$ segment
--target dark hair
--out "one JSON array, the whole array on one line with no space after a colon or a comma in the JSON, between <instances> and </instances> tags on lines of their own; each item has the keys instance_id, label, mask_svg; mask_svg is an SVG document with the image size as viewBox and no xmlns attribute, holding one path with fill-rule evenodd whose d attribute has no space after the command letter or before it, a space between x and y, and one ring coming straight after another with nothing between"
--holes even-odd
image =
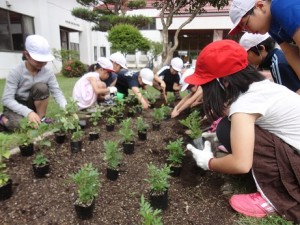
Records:
<instances>
[{"instance_id":1,"label":"dark hair","mask_svg":"<svg viewBox=\"0 0 300 225\"><path fill-rule=\"evenodd\" d=\"M261 81L266 78L260 73L252 66L249 65L244 69L238 72L228 76L219 79L219 81L225 89L223 89L216 79L206 84L202 85L203 91L203 105L204 111L207 117L211 122L219 118L224 116L224 111L238 98L240 94L246 92L249 88L250 85L254 82Z\"/></svg>"},{"instance_id":2,"label":"dark hair","mask_svg":"<svg viewBox=\"0 0 300 225\"><path fill-rule=\"evenodd\" d=\"M91 64L88 68L88 72L93 72L102 67L97 63L94 64Z\"/></svg>"},{"instance_id":3,"label":"dark hair","mask_svg":"<svg viewBox=\"0 0 300 225\"><path fill-rule=\"evenodd\" d=\"M263 45L266 51L267 52L268 52L272 51L275 47L275 42L273 38L271 37L268 38L260 43L258 45L254 46L247 51L251 51L253 52L257 55L259 56L260 53L259 52L261 49L261 45Z\"/></svg>"}]
</instances>

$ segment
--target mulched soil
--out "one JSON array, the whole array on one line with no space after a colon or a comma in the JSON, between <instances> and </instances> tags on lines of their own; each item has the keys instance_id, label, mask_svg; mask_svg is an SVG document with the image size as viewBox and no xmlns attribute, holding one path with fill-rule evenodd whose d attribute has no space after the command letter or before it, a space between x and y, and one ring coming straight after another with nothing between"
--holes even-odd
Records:
<instances>
[{"instance_id":1,"label":"mulched soil","mask_svg":"<svg viewBox=\"0 0 300 225\"><path fill-rule=\"evenodd\" d=\"M7 163L9 174L13 182L13 194L10 199L0 202L0 216L2 225L26 224L53 225L85 224L106 225L136 225L141 224L141 218L139 214L139 204L142 193L148 201L149 185L145 180L148 174L146 165L151 162L158 166L162 165L166 162L167 154L165 146L170 141L184 136L184 141L188 144L188 139L183 126L175 119L163 120L160 132L148 129L148 137L147 141L141 141L136 137L134 154L128 155L124 154L120 169L120 177L115 181L111 181L106 178L106 165L103 159L103 141L110 140L120 141L118 130L119 124L113 132L106 132L104 122L100 124L101 129L100 138L95 141L88 141L88 132L90 128L85 128L85 135L83 139L83 151L71 154L69 139L61 145L55 143L53 135L48 137L53 143L51 149L45 152L51 163L51 172L47 178L38 179L34 177L31 164L34 156L26 157L17 154L12 156ZM190 154L187 152L184 160L182 174L178 177L170 177L169 200L168 208L161 213L163 223L168 225L209 224L215 224L232 225L237 218L237 214L229 207L228 196L224 195L221 188L225 181L224 177L217 173L201 171L196 165ZM101 178L101 188L96 199L93 219L81 220L77 218L73 204L76 198L75 186L67 182L70 173L75 173L85 163L91 163L99 170ZM152 120L152 109L142 112L141 116L150 124ZM132 121L135 124L136 115Z\"/></svg>"}]
</instances>

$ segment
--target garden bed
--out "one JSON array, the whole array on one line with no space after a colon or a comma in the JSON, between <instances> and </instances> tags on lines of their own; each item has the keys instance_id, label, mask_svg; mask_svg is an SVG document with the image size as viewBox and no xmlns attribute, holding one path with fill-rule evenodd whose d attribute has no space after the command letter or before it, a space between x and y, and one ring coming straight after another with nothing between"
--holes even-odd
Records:
<instances>
[{"instance_id":1,"label":"garden bed","mask_svg":"<svg viewBox=\"0 0 300 225\"><path fill-rule=\"evenodd\" d=\"M104 152L103 141L111 140L120 141L118 131L119 125L117 125L115 131L107 133L104 122L100 124L101 130L99 140L89 141L88 136L89 127L84 130L83 148L81 152L72 154L70 150L70 136L64 144L55 144L53 135L48 137L53 143L50 151L44 152L50 160L51 172L47 178L38 179L34 177L31 164L34 156L26 157L17 154L12 156L7 163L9 174L13 182L13 194L11 198L0 203L0 212L1 224L40 224L47 224L51 225L62 224L133 225L141 224L141 217L139 213L141 194L148 200L149 186L145 180L148 175L147 164L151 162L159 167L166 162L167 154L165 147L168 142L184 136L185 146L187 141L183 126L175 119L163 120L160 131L152 131L151 126L148 132L148 139L144 141L139 141L136 134L134 154L130 155L125 154L121 164L119 178L115 181L111 181L106 178L106 165L103 159ZM223 177L219 173L209 172L203 173L195 164L191 156L187 153L180 177L170 177L169 207L161 213L163 223L168 225L209 224L233 224L237 214L229 206L227 196L222 194L221 187L224 183ZM93 218L83 221L77 218L73 204L77 194L74 186L67 182L69 174L77 172L84 163L92 163L100 172L101 187L96 200ZM152 109L141 113L146 122L151 124L152 118ZM136 117L132 117L134 124Z\"/></svg>"}]
</instances>

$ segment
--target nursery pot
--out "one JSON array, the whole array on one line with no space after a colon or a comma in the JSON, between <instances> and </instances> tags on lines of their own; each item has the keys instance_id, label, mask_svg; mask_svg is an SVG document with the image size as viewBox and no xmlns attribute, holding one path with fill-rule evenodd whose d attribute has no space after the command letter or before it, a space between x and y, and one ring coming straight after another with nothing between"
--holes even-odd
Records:
<instances>
[{"instance_id":1,"label":"nursery pot","mask_svg":"<svg viewBox=\"0 0 300 225\"><path fill-rule=\"evenodd\" d=\"M0 187L0 198L1 202L3 200L5 200L11 197L12 193L12 181L10 178L7 183Z\"/></svg>"},{"instance_id":2,"label":"nursery pot","mask_svg":"<svg viewBox=\"0 0 300 225\"><path fill-rule=\"evenodd\" d=\"M92 218L93 214L93 212L95 205L95 197L90 204L86 205L80 204L76 202L75 203L74 205L76 213L78 217L79 218L83 220L89 219Z\"/></svg>"},{"instance_id":3,"label":"nursery pot","mask_svg":"<svg viewBox=\"0 0 300 225\"><path fill-rule=\"evenodd\" d=\"M152 189L150 192L150 205L154 208L163 210L167 208L168 204L168 190L167 190L160 194L155 193Z\"/></svg>"},{"instance_id":4,"label":"nursery pot","mask_svg":"<svg viewBox=\"0 0 300 225\"><path fill-rule=\"evenodd\" d=\"M119 175L119 171L114 169L108 168L106 170L106 177L110 180L114 181L115 179L116 181Z\"/></svg>"},{"instance_id":5,"label":"nursery pot","mask_svg":"<svg viewBox=\"0 0 300 225\"><path fill-rule=\"evenodd\" d=\"M29 156L33 155L34 151L34 147L33 143L31 143L27 145L21 145L19 146L20 152L22 156Z\"/></svg>"},{"instance_id":6,"label":"nursery pot","mask_svg":"<svg viewBox=\"0 0 300 225\"><path fill-rule=\"evenodd\" d=\"M114 131L114 129L115 125L113 124L106 124L106 130L110 132L113 131Z\"/></svg>"},{"instance_id":7,"label":"nursery pot","mask_svg":"<svg viewBox=\"0 0 300 225\"><path fill-rule=\"evenodd\" d=\"M134 152L134 146L135 144L133 140L132 142L126 143L121 144L123 145L123 150L125 154L133 154Z\"/></svg>"},{"instance_id":8,"label":"nursery pot","mask_svg":"<svg viewBox=\"0 0 300 225\"><path fill-rule=\"evenodd\" d=\"M97 140L99 137L99 133L94 132L90 132L89 135L89 140L92 141Z\"/></svg>"},{"instance_id":9,"label":"nursery pot","mask_svg":"<svg viewBox=\"0 0 300 225\"><path fill-rule=\"evenodd\" d=\"M55 133L55 142L59 144L65 143L64 142L66 138L66 134L64 133Z\"/></svg>"},{"instance_id":10,"label":"nursery pot","mask_svg":"<svg viewBox=\"0 0 300 225\"><path fill-rule=\"evenodd\" d=\"M40 166L38 166L34 164L32 165L34 174L36 178L41 178L45 177L45 175L49 173L50 169L50 165L48 162L47 164Z\"/></svg>"},{"instance_id":11,"label":"nursery pot","mask_svg":"<svg viewBox=\"0 0 300 225\"><path fill-rule=\"evenodd\" d=\"M147 140L147 131L138 131L138 134L139 140Z\"/></svg>"},{"instance_id":12,"label":"nursery pot","mask_svg":"<svg viewBox=\"0 0 300 225\"><path fill-rule=\"evenodd\" d=\"M133 117L134 116L134 112L128 111L127 113L127 117Z\"/></svg>"},{"instance_id":13,"label":"nursery pot","mask_svg":"<svg viewBox=\"0 0 300 225\"><path fill-rule=\"evenodd\" d=\"M161 123L159 122L154 122L156 121L152 122L152 127L154 131L159 131L160 129Z\"/></svg>"},{"instance_id":14,"label":"nursery pot","mask_svg":"<svg viewBox=\"0 0 300 225\"><path fill-rule=\"evenodd\" d=\"M118 115L116 118L117 122L120 123L124 118L124 116L122 115Z\"/></svg>"},{"instance_id":15,"label":"nursery pot","mask_svg":"<svg viewBox=\"0 0 300 225\"><path fill-rule=\"evenodd\" d=\"M82 147L82 141L71 141L70 144L71 152L73 153L77 153L81 151Z\"/></svg>"},{"instance_id":16,"label":"nursery pot","mask_svg":"<svg viewBox=\"0 0 300 225\"><path fill-rule=\"evenodd\" d=\"M170 166L171 173L169 174L174 177L178 177L179 176L181 172L182 166L181 165L179 166Z\"/></svg>"}]
</instances>

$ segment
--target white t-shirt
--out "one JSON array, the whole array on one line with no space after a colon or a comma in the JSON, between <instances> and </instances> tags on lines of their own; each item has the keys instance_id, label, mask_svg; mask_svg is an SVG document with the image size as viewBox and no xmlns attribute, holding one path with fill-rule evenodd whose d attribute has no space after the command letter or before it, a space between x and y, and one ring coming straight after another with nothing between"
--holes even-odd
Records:
<instances>
[{"instance_id":1,"label":"white t-shirt","mask_svg":"<svg viewBox=\"0 0 300 225\"><path fill-rule=\"evenodd\" d=\"M77 106L78 104L79 109L83 109L87 108L91 106L95 103L97 99L97 95L94 91L92 86L90 82L87 78L89 77L93 77L98 81L100 81L99 74L96 72L89 72L81 77L75 84L74 89L73 87L73 92L72 96L75 101L77 101Z\"/></svg>"},{"instance_id":2,"label":"white t-shirt","mask_svg":"<svg viewBox=\"0 0 300 225\"><path fill-rule=\"evenodd\" d=\"M232 104L229 110L229 117L235 113L239 112L248 113L257 113L263 115L256 120L256 124L262 128L274 134L296 149L300 151L300 96L297 94L291 91L284 86L273 83L268 80L262 81L251 84L248 91L240 95L238 99Z\"/></svg>"}]
</instances>

